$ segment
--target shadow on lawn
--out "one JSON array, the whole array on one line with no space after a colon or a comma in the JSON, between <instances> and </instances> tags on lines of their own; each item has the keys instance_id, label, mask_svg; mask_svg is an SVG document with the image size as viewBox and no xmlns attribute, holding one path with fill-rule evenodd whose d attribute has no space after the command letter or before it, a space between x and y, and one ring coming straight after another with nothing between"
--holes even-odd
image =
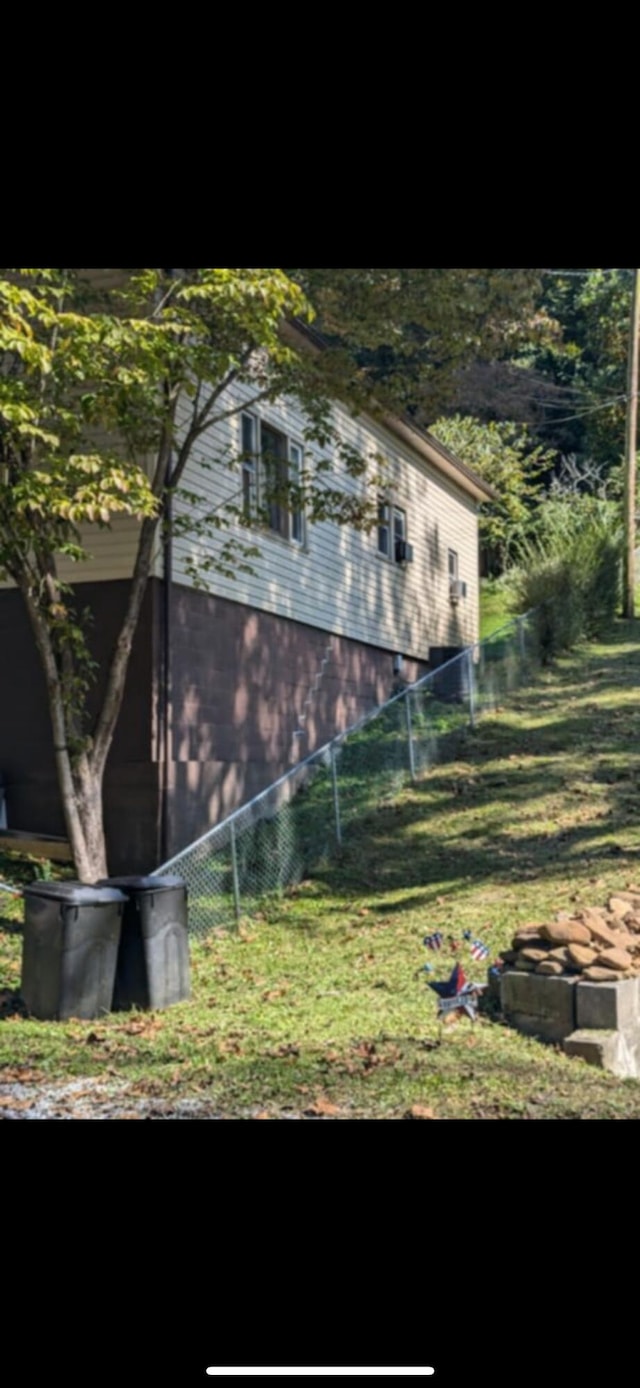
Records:
<instances>
[{"instance_id":1,"label":"shadow on lawn","mask_svg":"<svg viewBox=\"0 0 640 1388\"><path fill-rule=\"evenodd\" d=\"M604 866L619 857L632 872L640 862L640 835L629 837L640 820L640 706L602 704L603 690L624 695L626 688L640 686L640 648L615 652L598 648L588 657L565 658L556 673L560 683L539 685L519 693L495 716L486 715L475 730L458 733L455 752L464 765L440 762L393 803L366 809L346 825L342 856L312 873L333 895L350 897L373 891L476 884L486 881L513 886L540 877L558 879ZM553 797L562 798L562 825L528 831L523 811L530 805L532 818L546 819L544 800L550 798L548 818L552 825L559 808ZM436 891L408 895L382 908L390 913L418 907L432 901ZM629 643L629 623L619 623L610 645ZM558 713L533 727L520 726L518 720L537 719L546 708ZM632 630L640 636L640 622Z\"/></svg>"}]
</instances>

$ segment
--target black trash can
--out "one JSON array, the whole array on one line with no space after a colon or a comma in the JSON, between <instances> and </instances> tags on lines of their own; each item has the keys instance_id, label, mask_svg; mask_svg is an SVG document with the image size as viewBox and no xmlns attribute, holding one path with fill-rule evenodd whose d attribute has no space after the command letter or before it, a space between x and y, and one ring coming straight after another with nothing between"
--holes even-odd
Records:
<instances>
[{"instance_id":1,"label":"black trash can","mask_svg":"<svg viewBox=\"0 0 640 1388\"><path fill-rule=\"evenodd\" d=\"M114 1010L125 1010L133 1007L162 1009L190 997L190 976L188 942L187 889L182 879L176 876L124 876L109 879L103 884L123 892L127 900L124 910L113 999Z\"/></svg>"},{"instance_id":2,"label":"black trash can","mask_svg":"<svg viewBox=\"0 0 640 1388\"><path fill-rule=\"evenodd\" d=\"M115 888L86 886L76 882L58 882L38 881L24 888L25 911L21 988L23 998L30 1015L43 1020L75 1018L92 1019L111 1010L123 910L127 898Z\"/></svg>"}]
</instances>

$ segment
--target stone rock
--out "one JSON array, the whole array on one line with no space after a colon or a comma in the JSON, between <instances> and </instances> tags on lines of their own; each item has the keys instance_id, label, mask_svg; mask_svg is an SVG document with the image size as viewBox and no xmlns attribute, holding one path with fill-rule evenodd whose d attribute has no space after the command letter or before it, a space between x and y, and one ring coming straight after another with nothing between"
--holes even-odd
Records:
<instances>
[{"instance_id":1,"label":"stone rock","mask_svg":"<svg viewBox=\"0 0 640 1388\"><path fill-rule=\"evenodd\" d=\"M633 932L640 932L640 913L636 912L630 912L625 918L625 925L628 931Z\"/></svg>"},{"instance_id":2,"label":"stone rock","mask_svg":"<svg viewBox=\"0 0 640 1388\"><path fill-rule=\"evenodd\" d=\"M586 980L594 982L611 982L625 978L625 972L623 971L597 965L593 965L585 969L582 976Z\"/></svg>"},{"instance_id":3,"label":"stone rock","mask_svg":"<svg viewBox=\"0 0 640 1388\"><path fill-rule=\"evenodd\" d=\"M597 951L587 946L576 944L570 944L567 948L568 954L573 964L582 969L586 968L594 964L597 956Z\"/></svg>"},{"instance_id":4,"label":"stone rock","mask_svg":"<svg viewBox=\"0 0 640 1388\"><path fill-rule=\"evenodd\" d=\"M611 913L621 918L623 918L629 911L629 903L620 897L616 896L612 896L609 900L608 904L608 908Z\"/></svg>"},{"instance_id":5,"label":"stone rock","mask_svg":"<svg viewBox=\"0 0 640 1388\"><path fill-rule=\"evenodd\" d=\"M573 943L587 944L591 938L591 931L586 925L575 922L567 921L560 923L554 922L548 923L540 927L540 934L543 939L557 945Z\"/></svg>"},{"instance_id":6,"label":"stone rock","mask_svg":"<svg viewBox=\"0 0 640 1388\"><path fill-rule=\"evenodd\" d=\"M618 948L610 948L598 954L596 961L596 966L601 966L618 970L625 970L631 965L632 961L631 955L626 950Z\"/></svg>"},{"instance_id":7,"label":"stone rock","mask_svg":"<svg viewBox=\"0 0 640 1388\"><path fill-rule=\"evenodd\" d=\"M519 953L513 966L516 970L523 971L532 971L536 968L536 964L532 961L525 958Z\"/></svg>"},{"instance_id":8,"label":"stone rock","mask_svg":"<svg viewBox=\"0 0 640 1388\"><path fill-rule=\"evenodd\" d=\"M554 959L561 963L565 967L573 967L573 963L567 946L562 945L547 951L546 956L548 958Z\"/></svg>"},{"instance_id":9,"label":"stone rock","mask_svg":"<svg viewBox=\"0 0 640 1388\"><path fill-rule=\"evenodd\" d=\"M619 890L614 894L616 898L626 902L629 902L636 907L640 907L640 889L636 890L631 889Z\"/></svg>"},{"instance_id":10,"label":"stone rock","mask_svg":"<svg viewBox=\"0 0 640 1388\"><path fill-rule=\"evenodd\" d=\"M520 956L537 964L549 957L549 950L531 947L528 947L520 951Z\"/></svg>"},{"instance_id":11,"label":"stone rock","mask_svg":"<svg viewBox=\"0 0 640 1388\"><path fill-rule=\"evenodd\" d=\"M629 932L624 930L618 930L614 932L615 938L613 943L614 947L630 950L634 950L640 947L640 939L636 936Z\"/></svg>"},{"instance_id":12,"label":"stone rock","mask_svg":"<svg viewBox=\"0 0 640 1388\"><path fill-rule=\"evenodd\" d=\"M587 928L589 929L591 941L603 946L615 947L617 937L616 932L599 917L589 921Z\"/></svg>"},{"instance_id":13,"label":"stone rock","mask_svg":"<svg viewBox=\"0 0 640 1388\"><path fill-rule=\"evenodd\" d=\"M513 937L512 942L512 948L516 950L528 947L542 948L548 949L548 942L544 940L539 934L533 934L517 932Z\"/></svg>"},{"instance_id":14,"label":"stone rock","mask_svg":"<svg viewBox=\"0 0 640 1388\"><path fill-rule=\"evenodd\" d=\"M598 925L608 914L606 908L593 908L588 907L580 909L579 916L580 920L586 925L591 928L592 925Z\"/></svg>"},{"instance_id":15,"label":"stone rock","mask_svg":"<svg viewBox=\"0 0 640 1388\"><path fill-rule=\"evenodd\" d=\"M536 967L535 972L542 975L557 976L562 975L564 971L563 965L559 960L548 957L547 959L541 961Z\"/></svg>"}]
</instances>

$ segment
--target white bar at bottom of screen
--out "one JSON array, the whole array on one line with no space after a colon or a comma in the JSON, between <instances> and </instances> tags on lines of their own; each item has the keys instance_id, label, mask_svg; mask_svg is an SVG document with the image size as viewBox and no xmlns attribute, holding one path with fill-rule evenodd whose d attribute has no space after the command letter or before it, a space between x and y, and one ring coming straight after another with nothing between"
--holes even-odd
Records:
<instances>
[{"instance_id":1,"label":"white bar at bottom of screen","mask_svg":"<svg viewBox=\"0 0 640 1388\"><path fill-rule=\"evenodd\" d=\"M297 1375L314 1376L383 1376L387 1377L432 1375L435 1371L433 1367L302 1367L298 1368L288 1367L246 1367L222 1368L208 1367L206 1371L207 1375L260 1376L293 1376Z\"/></svg>"}]
</instances>

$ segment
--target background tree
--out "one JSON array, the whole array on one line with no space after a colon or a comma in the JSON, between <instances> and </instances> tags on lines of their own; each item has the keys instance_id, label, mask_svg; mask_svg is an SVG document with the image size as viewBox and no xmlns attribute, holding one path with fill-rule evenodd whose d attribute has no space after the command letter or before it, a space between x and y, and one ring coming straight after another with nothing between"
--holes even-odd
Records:
<instances>
[{"instance_id":1,"label":"background tree","mask_svg":"<svg viewBox=\"0 0 640 1388\"><path fill-rule=\"evenodd\" d=\"M513 356L523 342L528 342L547 326L541 308L534 308L541 294L541 277L537 270L467 269L368 269L295 270L290 272L312 301L317 312L317 325L336 351L341 348L340 369L349 379L351 388L370 401L372 393L395 409L406 410L423 424L454 402L463 368Z\"/></svg>"},{"instance_id":2,"label":"background tree","mask_svg":"<svg viewBox=\"0 0 640 1388\"><path fill-rule=\"evenodd\" d=\"M490 362L475 361L458 372L452 403L458 413L473 415L485 422L510 419L528 425L534 441L554 450L559 457L573 455L580 465L587 459L605 473L619 464L624 453L626 372L632 281L631 270L541 271L533 313L522 317L520 333L498 360Z\"/></svg>"},{"instance_id":3,"label":"background tree","mask_svg":"<svg viewBox=\"0 0 640 1388\"><path fill-rule=\"evenodd\" d=\"M532 508L542 493L541 477L553 463L555 455L532 441L527 427L508 421L483 423L478 419L455 415L437 419L430 427L430 432L464 462L482 476L498 493L497 501L484 503L480 513L480 536L485 572L490 575L502 573L531 521Z\"/></svg>"}]
</instances>

